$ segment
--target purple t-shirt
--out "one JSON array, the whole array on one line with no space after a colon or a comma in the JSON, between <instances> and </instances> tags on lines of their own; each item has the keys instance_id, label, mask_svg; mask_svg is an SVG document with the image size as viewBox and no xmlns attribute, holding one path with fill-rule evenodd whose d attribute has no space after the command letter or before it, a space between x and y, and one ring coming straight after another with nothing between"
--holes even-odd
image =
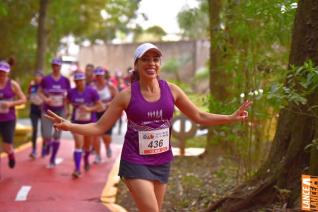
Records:
<instances>
[{"instance_id":1,"label":"purple t-shirt","mask_svg":"<svg viewBox=\"0 0 318 212\"><path fill-rule=\"evenodd\" d=\"M54 79L52 75L46 75L42 80L40 85L45 95L51 99L52 101L52 105L49 105L45 103L44 102L43 107L44 111L46 111L49 109L53 111L60 111L64 109L64 102L67 92L70 88L70 81L66 77L62 76L57 80Z\"/></svg>"},{"instance_id":2,"label":"purple t-shirt","mask_svg":"<svg viewBox=\"0 0 318 212\"><path fill-rule=\"evenodd\" d=\"M9 79L4 87L5 88L0 89L0 121L8 121L15 120L16 118L15 111L15 107L5 108L2 107L1 104L2 101L12 101L16 95L15 94L12 89L12 84L10 79Z\"/></svg>"},{"instance_id":3,"label":"purple t-shirt","mask_svg":"<svg viewBox=\"0 0 318 212\"><path fill-rule=\"evenodd\" d=\"M82 105L91 106L95 104L100 99L96 90L89 86L86 86L84 91L83 92L79 92L76 88L74 88L68 91L67 98L69 101L73 106L72 116L71 121L75 123L86 123L95 122L96 120L96 113L94 112L86 112L80 109L79 106Z\"/></svg>"},{"instance_id":4,"label":"purple t-shirt","mask_svg":"<svg viewBox=\"0 0 318 212\"><path fill-rule=\"evenodd\" d=\"M136 164L153 165L161 165L170 162L173 158L170 141L171 133L171 125L174 109L174 99L169 86L166 81L159 80L160 92L160 99L154 102L147 102L142 95L140 89L140 85L138 81L133 83L131 86L131 97L130 102L126 110L128 121L127 131L125 137L121 158L126 161ZM160 137L164 138L165 142L163 144Z\"/></svg>"}]
</instances>

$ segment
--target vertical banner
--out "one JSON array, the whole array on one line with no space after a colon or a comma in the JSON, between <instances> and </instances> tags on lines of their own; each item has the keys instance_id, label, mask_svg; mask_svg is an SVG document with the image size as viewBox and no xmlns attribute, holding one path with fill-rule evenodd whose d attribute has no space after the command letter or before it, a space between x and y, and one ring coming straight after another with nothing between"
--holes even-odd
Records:
<instances>
[{"instance_id":1,"label":"vertical banner","mask_svg":"<svg viewBox=\"0 0 318 212\"><path fill-rule=\"evenodd\" d=\"M301 209L304 211L318 211L318 176L302 175L302 185L301 193L302 191L301 198Z\"/></svg>"}]
</instances>

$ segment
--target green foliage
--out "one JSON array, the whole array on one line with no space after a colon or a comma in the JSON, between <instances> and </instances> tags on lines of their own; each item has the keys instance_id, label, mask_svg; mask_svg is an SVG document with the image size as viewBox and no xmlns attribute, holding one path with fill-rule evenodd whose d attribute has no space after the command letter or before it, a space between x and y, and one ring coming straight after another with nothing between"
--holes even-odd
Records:
<instances>
[{"instance_id":1,"label":"green foliage","mask_svg":"<svg viewBox=\"0 0 318 212\"><path fill-rule=\"evenodd\" d=\"M164 71L172 73L176 73L178 71L182 64L177 60L175 59L169 59L162 65L161 70Z\"/></svg>"},{"instance_id":2,"label":"green foliage","mask_svg":"<svg viewBox=\"0 0 318 212\"><path fill-rule=\"evenodd\" d=\"M0 38L1 47L0 52L0 59L6 59L11 56L13 56L17 59L16 64L13 68L11 74L14 78L15 77L19 76L19 73L32 73L32 66L34 61L36 48L35 44L36 36L36 28L32 21L35 16L36 12L38 8L37 1L30 1L19 0L13 1L5 0L0 3L0 22L1 29Z\"/></svg>"},{"instance_id":3,"label":"green foliage","mask_svg":"<svg viewBox=\"0 0 318 212\"><path fill-rule=\"evenodd\" d=\"M208 38L208 24L209 26L208 6L207 1L200 1L199 7L197 8L186 8L180 12L178 13L177 18L179 26L182 31L182 35L184 39L204 39Z\"/></svg>"},{"instance_id":4,"label":"green foliage","mask_svg":"<svg viewBox=\"0 0 318 212\"><path fill-rule=\"evenodd\" d=\"M177 82L177 84L181 83L181 79L180 74L182 74L182 72L181 67L187 65L191 60L191 56L188 54L184 54L176 58L169 58L163 65L162 63L161 69L162 71L173 75L173 77Z\"/></svg>"},{"instance_id":5,"label":"green foliage","mask_svg":"<svg viewBox=\"0 0 318 212\"><path fill-rule=\"evenodd\" d=\"M317 139L313 139L311 143L307 145L304 149L305 151L309 152L309 149L310 151L312 147L313 148L317 150L318 150L318 139L316 138Z\"/></svg>"},{"instance_id":6,"label":"green foliage","mask_svg":"<svg viewBox=\"0 0 318 212\"><path fill-rule=\"evenodd\" d=\"M108 42L115 38L117 32L129 32L128 24L132 19L136 17L135 13L138 8L139 0L130 1L126 0L98 0L88 1L76 0L66 1L56 0L51 2L49 6L47 27L50 29L50 44L56 49L61 38L67 35L72 34L76 37L77 41L81 41L85 39L88 39L93 42L97 40L101 40Z\"/></svg>"},{"instance_id":7,"label":"green foliage","mask_svg":"<svg viewBox=\"0 0 318 212\"><path fill-rule=\"evenodd\" d=\"M61 39L66 36L71 34L75 36L76 41L80 42L85 39L89 39L93 42L98 39L108 41L114 38L117 31L121 31L125 32L129 31L128 24L136 15L135 13L138 8L139 0L130 1L126 0L73 0L65 1L59 0L49 1L47 16L46 28L47 38L47 62L57 52ZM19 77L27 73L33 74L34 70L37 33L37 26L39 5L39 1L23 0L18 0L12 1L8 0L0 1L0 23L1 27L0 40L1 44L0 55L0 59L5 59L11 56L15 56L17 63L12 72L13 77ZM105 11L107 18L103 19L101 15L101 11Z\"/></svg>"},{"instance_id":8,"label":"green foliage","mask_svg":"<svg viewBox=\"0 0 318 212\"><path fill-rule=\"evenodd\" d=\"M204 67L200 69L195 72L195 80L198 81L206 79L210 78L209 77L209 70L207 66L204 66Z\"/></svg>"},{"instance_id":9,"label":"green foliage","mask_svg":"<svg viewBox=\"0 0 318 212\"><path fill-rule=\"evenodd\" d=\"M244 1L222 1L222 7L220 15L220 30L213 37L216 39L210 42L218 51L218 65L217 69L226 73L226 79L216 79L214 83L221 84L226 87L229 94L224 102L219 102L213 98L213 90L207 102L210 112L216 113L229 114L245 99L253 100L253 104L249 112L249 123L242 125L232 125L229 127L219 127L213 131L214 138L224 141L235 142L233 155L236 155L244 166L245 171L252 173L252 166L262 159L256 155L267 154L261 151L267 146L272 133L270 127L280 106L280 102L276 101L269 101L267 97L270 90L275 82L279 81L285 77L288 60L290 41L290 37L295 11L295 0L267 0L263 1L251 0Z\"/></svg>"},{"instance_id":10,"label":"green foliage","mask_svg":"<svg viewBox=\"0 0 318 212\"><path fill-rule=\"evenodd\" d=\"M311 94L317 90L318 84L318 68L310 60L305 62L303 66L295 67L297 66L292 66L285 77L286 81L285 83L281 82L277 82L273 84L270 91L267 96L267 98L277 104L281 105L281 108L286 107L289 103L293 103L296 105L305 105L307 102L307 97Z\"/></svg>"},{"instance_id":11,"label":"green foliage","mask_svg":"<svg viewBox=\"0 0 318 212\"><path fill-rule=\"evenodd\" d=\"M196 136L187 140L186 141L186 148L205 148L206 144L206 140L205 136Z\"/></svg>"},{"instance_id":12,"label":"green foliage","mask_svg":"<svg viewBox=\"0 0 318 212\"><path fill-rule=\"evenodd\" d=\"M147 41L148 42L150 41L155 42L162 41L164 36L166 35L166 32L161 28L163 27L157 26L155 25L150 27L145 30L140 26L138 25L132 30L133 34L133 41L136 42L143 42Z\"/></svg>"},{"instance_id":13,"label":"green foliage","mask_svg":"<svg viewBox=\"0 0 318 212\"><path fill-rule=\"evenodd\" d=\"M162 27L158 26L153 26L151 27L150 27L147 29L146 30L147 33L151 34L158 40L162 40L162 37L166 35L167 34Z\"/></svg>"},{"instance_id":14,"label":"green foliage","mask_svg":"<svg viewBox=\"0 0 318 212\"><path fill-rule=\"evenodd\" d=\"M98 22L94 22L95 29L89 31L85 34L84 38L88 38L93 41L100 39L106 42L108 42L115 38L117 33L121 32L126 34L134 29L129 28L129 24L136 16L136 12L138 8L140 0L132 0L134 1L126 0L104 0L102 6L95 5L94 16L99 17L101 9L106 15L105 19L103 19ZM92 7L91 1L87 1L88 5L88 9ZM99 0L94 0L97 1Z\"/></svg>"},{"instance_id":15,"label":"green foliage","mask_svg":"<svg viewBox=\"0 0 318 212\"><path fill-rule=\"evenodd\" d=\"M2 16L6 16L7 14L7 9L5 4L3 3L5 2L0 2L0 18Z\"/></svg>"},{"instance_id":16,"label":"green foliage","mask_svg":"<svg viewBox=\"0 0 318 212\"><path fill-rule=\"evenodd\" d=\"M215 99L212 95L209 95L205 100L205 104L211 112L215 113L224 114L230 114L237 108L237 104L238 105L241 103L239 99L235 98L229 101L219 101Z\"/></svg>"}]
</instances>

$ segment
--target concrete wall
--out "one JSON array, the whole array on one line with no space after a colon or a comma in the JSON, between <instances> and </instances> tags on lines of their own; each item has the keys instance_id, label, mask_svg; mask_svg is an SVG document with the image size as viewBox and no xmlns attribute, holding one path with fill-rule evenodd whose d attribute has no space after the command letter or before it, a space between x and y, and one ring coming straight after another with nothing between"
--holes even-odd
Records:
<instances>
[{"instance_id":1,"label":"concrete wall","mask_svg":"<svg viewBox=\"0 0 318 212\"><path fill-rule=\"evenodd\" d=\"M125 72L129 66L133 68L133 55L135 50L139 43L131 43L127 44L114 44L96 45L88 47L81 47L78 57L79 63L82 68L88 63L92 63L96 66L103 66L109 69L113 73L117 70L121 70ZM163 55L162 60L162 66L168 59L177 59L188 58L187 62L180 68L179 73L182 80L186 82L190 82L196 70L197 70L205 65L208 59L209 55L209 41L203 40L196 41L188 41L166 42L154 42L162 51ZM174 76L166 73L162 73L162 77L173 78Z\"/></svg>"}]
</instances>

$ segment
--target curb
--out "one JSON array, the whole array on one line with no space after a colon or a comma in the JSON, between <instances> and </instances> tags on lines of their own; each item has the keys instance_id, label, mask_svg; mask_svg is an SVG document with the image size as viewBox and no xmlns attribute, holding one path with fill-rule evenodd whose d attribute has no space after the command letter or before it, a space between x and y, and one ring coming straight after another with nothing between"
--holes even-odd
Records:
<instances>
[{"instance_id":1,"label":"curb","mask_svg":"<svg viewBox=\"0 0 318 212\"><path fill-rule=\"evenodd\" d=\"M120 178L118 175L120 161L120 157L118 156L109 174L107 182L103 190L102 195L100 199L104 206L105 206L112 212L127 212L127 210L121 206L115 203L116 201L116 196L118 189L116 186L120 180Z\"/></svg>"}]
</instances>

